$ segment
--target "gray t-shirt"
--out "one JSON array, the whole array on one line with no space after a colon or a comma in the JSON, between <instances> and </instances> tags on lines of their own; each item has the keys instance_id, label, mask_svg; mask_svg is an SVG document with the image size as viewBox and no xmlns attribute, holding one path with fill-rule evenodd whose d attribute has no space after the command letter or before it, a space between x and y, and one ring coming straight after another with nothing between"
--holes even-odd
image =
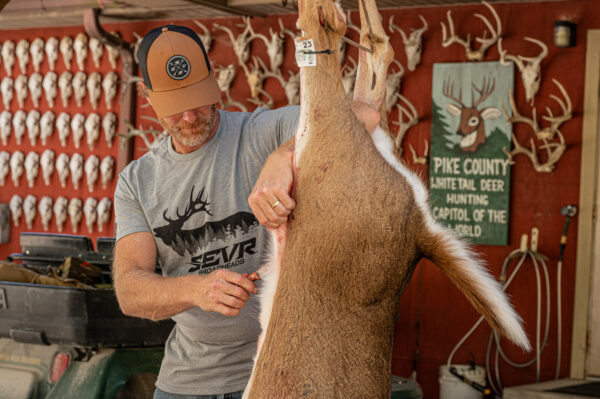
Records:
<instances>
[{"instance_id":1,"label":"gray t-shirt","mask_svg":"<svg viewBox=\"0 0 600 399\"><path fill-rule=\"evenodd\" d=\"M247 200L268 155L294 135L299 115L299 107L286 107L271 111L258 109L251 113L219 111L220 122L214 136L198 150L188 154L174 152L170 138L163 140L158 147L127 166L120 174L114 198L117 230L116 239L138 232L151 232L154 236L158 252L157 256L164 276L177 276L195 273L207 274L217 269L226 268L239 273L252 273L263 263L267 241L267 230L257 222L250 209ZM260 328L258 321L258 299L253 295L237 317L229 317L195 307L172 317L177 322L166 343L165 354L157 382L159 389L172 393L204 395L225 393L243 390L249 378Z\"/></svg>"}]
</instances>

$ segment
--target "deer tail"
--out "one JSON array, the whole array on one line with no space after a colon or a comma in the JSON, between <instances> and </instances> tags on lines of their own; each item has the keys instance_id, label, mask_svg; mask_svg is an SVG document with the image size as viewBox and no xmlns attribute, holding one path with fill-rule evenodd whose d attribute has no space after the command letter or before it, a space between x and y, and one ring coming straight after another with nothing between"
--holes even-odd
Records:
<instances>
[{"instance_id":1,"label":"deer tail","mask_svg":"<svg viewBox=\"0 0 600 399\"><path fill-rule=\"evenodd\" d=\"M394 145L391 138L382 128L378 127L372 134L373 141L378 150L387 162L403 176L407 184L411 187L417 208L423 223L422 233L418 235L418 245L423 255L437 265L463 293L472 304L487 320L494 329L522 348L528 350L532 349L522 326L522 320L515 312L501 286L487 270L483 263L470 248L468 244L460 239L450 230L435 221L430 211L428 193L420 178L414 173L405 167L396 157L393 151Z\"/></svg>"},{"instance_id":2,"label":"deer tail","mask_svg":"<svg viewBox=\"0 0 600 399\"><path fill-rule=\"evenodd\" d=\"M522 325L522 319L515 311L500 284L488 271L484 264L471 249L469 245L456 237L454 233L432 221L433 226L429 225L430 235L426 241L421 244L421 249L426 257L439 267L459 289L471 303L485 318L494 330L504 336L523 349L529 351L531 347Z\"/></svg>"}]
</instances>

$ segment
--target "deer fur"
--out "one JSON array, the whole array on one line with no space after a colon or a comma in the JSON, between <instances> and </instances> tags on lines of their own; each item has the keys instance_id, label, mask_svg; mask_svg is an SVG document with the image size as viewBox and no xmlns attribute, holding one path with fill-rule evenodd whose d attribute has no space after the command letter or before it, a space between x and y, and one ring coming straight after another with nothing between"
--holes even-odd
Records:
<instances>
[{"instance_id":1,"label":"deer fur","mask_svg":"<svg viewBox=\"0 0 600 399\"><path fill-rule=\"evenodd\" d=\"M253 372L244 395L245 399L315 398L389 398L392 340L395 316L399 299L420 259L429 258L444 271L495 329L524 348L529 348L529 343L514 312L499 285L489 274L465 244L433 220L427 202L427 193L419 178L399 163L393 155L393 141L383 129L377 128L372 138L353 113L342 87L336 50L330 55L317 54L317 67L301 67L301 114L296 137L293 195L296 199L296 206L286 225L278 229L274 236L273 256L266 268L258 272L263 276L261 321L263 331ZM365 62L365 51L361 52L354 100L361 99L382 110L384 105L385 72L392 56L390 47L376 12L375 0L361 0L362 43L368 35L364 22L363 2L368 4L374 36L374 56ZM314 40L315 50L335 49L345 29L344 13L330 0L300 0L298 27L304 31L304 38ZM378 78L372 83L373 72Z\"/></svg>"}]
</instances>

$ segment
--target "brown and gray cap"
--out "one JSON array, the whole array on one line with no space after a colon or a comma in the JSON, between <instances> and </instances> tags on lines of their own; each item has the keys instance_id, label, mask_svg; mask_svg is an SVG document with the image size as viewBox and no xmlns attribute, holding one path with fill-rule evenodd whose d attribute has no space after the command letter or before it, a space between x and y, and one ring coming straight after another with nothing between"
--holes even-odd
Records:
<instances>
[{"instance_id":1,"label":"brown and gray cap","mask_svg":"<svg viewBox=\"0 0 600 399\"><path fill-rule=\"evenodd\" d=\"M152 30L145 35L139 47L138 52L139 65L145 85L149 90L149 98L155 111L159 117L174 115L188 110L217 103L220 98L220 90L216 79L211 69L207 54L203 44L194 31L184 26L172 25L166 25Z\"/></svg>"}]
</instances>

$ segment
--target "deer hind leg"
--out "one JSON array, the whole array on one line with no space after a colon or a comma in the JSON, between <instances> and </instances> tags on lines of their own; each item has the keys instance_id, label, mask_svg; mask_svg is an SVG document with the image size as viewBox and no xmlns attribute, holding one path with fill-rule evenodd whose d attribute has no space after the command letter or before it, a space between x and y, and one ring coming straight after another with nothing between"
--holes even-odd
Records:
<instances>
[{"instance_id":1,"label":"deer hind leg","mask_svg":"<svg viewBox=\"0 0 600 399\"><path fill-rule=\"evenodd\" d=\"M358 66L354 89L353 100L366 103L380 111L381 115L380 125L387 131L387 126L385 100L385 85L387 72L389 65L392 61L394 56L394 52L381 22L381 18L375 0L359 0L359 4L361 24L360 44L367 48L372 48L372 54L360 48Z\"/></svg>"}]
</instances>

